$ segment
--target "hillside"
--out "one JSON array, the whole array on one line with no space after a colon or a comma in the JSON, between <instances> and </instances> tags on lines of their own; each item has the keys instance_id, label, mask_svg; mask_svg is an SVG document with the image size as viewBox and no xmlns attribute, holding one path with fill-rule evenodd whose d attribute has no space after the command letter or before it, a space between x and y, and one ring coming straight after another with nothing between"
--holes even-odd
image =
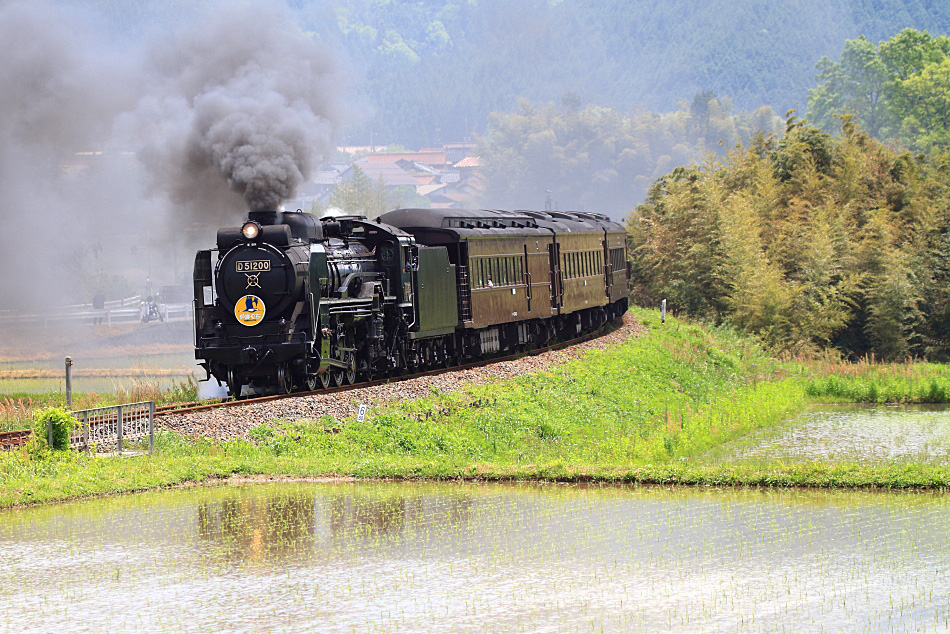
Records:
<instances>
[{"instance_id":1,"label":"hillside","mask_svg":"<svg viewBox=\"0 0 950 634\"><path fill-rule=\"evenodd\" d=\"M933 0L796 0L779 4L765 0L712 0L702 3L685 0L391 0L312 1L289 0L302 25L343 55L350 67L352 117L344 131L344 145L367 143L371 140L417 147L485 132L489 113L512 111L519 98L558 102L565 93L574 93L582 103L622 109L640 108L663 112L705 90L732 97L736 108L750 110L769 104L779 115L796 106L803 112L816 74L815 64L822 56L839 57L845 40L864 34L873 43L889 37L906 27L929 30L933 34L950 32L950 4ZM129 3L117 0L99 0L98 8L119 31L134 35L148 24L165 22L185 10L186 3Z\"/></svg>"}]
</instances>

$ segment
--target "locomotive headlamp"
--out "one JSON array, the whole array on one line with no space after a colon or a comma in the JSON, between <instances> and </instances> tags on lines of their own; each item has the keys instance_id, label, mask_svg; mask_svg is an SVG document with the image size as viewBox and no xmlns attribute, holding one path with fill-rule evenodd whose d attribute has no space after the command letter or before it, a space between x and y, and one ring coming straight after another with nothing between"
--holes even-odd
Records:
<instances>
[{"instance_id":1,"label":"locomotive headlamp","mask_svg":"<svg viewBox=\"0 0 950 634\"><path fill-rule=\"evenodd\" d=\"M255 239L259 236L261 228L259 224L252 221L248 221L243 225L242 230L242 234L246 239L251 240Z\"/></svg>"}]
</instances>

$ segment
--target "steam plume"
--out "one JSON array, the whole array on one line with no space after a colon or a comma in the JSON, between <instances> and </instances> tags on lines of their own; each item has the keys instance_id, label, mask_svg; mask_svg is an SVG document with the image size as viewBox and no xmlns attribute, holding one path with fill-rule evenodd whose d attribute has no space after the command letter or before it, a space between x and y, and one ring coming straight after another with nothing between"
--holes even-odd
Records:
<instances>
[{"instance_id":1,"label":"steam plume","mask_svg":"<svg viewBox=\"0 0 950 634\"><path fill-rule=\"evenodd\" d=\"M208 208L209 184L217 178L242 197L251 210L274 209L292 195L309 174L315 162L323 159L331 149L338 79L325 51L293 24L287 9L272 4L262 13L258 5L244 5L222 13L216 10L193 26L176 35L169 46L166 41L148 51L147 66L158 92L146 95L132 117L132 135L145 128L155 132L145 143L144 161L178 203Z\"/></svg>"}]
</instances>

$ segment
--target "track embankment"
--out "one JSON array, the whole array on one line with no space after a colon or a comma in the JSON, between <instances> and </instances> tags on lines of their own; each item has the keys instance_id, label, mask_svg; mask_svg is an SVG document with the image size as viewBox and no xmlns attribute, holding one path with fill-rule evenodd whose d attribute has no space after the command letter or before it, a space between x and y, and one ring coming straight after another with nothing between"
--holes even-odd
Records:
<instances>
[{"instance_id":1,"label":"track embankment","mask_svg":"<svg viewBox=\"0 0 950 634\"><path fill-rule=\"evenodd\" d=\"M247 433L255 427L274 419L296 420L302 418L317 419L327 415L338 421L356 414L361 403L371 407L393 402L412 400L429 396L435 391L448 393L456 391L466 384L481 384L547 369L556 364L577 358L590 349L603 349L623 342L642 333L645 328L631 313L623 315L621 326L599 337L560 349L485 365L378 385L359 387L342 392L312 394L183 414L164 413L158 422L159 427L179 432L189 436L226 440L236 438L247 438Z\"/></svg>"}]
</instances>

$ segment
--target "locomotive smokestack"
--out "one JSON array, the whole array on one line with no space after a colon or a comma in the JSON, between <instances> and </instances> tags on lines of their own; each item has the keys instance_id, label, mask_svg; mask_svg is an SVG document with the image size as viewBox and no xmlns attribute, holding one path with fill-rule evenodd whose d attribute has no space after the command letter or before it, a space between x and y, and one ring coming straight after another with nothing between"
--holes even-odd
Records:
<instances>
[{"instance_id":1,"label":"locomotive smokestack","mask_svg":"<svg viewBox=\"0 0 950 634\"><path fill-rule=\"evenodd\" d=\"M283 214L285 212L279 211L265 211L250 211L247 218L258 223L263 226L282 224Z\"/></svg>"}]
</instances>

